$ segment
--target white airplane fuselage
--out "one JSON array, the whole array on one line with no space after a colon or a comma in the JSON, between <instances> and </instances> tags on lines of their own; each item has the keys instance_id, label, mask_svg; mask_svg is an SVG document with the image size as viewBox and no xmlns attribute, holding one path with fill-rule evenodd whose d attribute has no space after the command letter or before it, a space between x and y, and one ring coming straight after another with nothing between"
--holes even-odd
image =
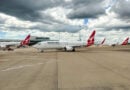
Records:
<instances>
[{"instance_id":1,"label":"white airplane fuselage","mask_svg":"<svg viewBox=\"0 0 130 90\"><path fill-rule=\"evenodd\" d=\"M96 31L94 30L88 39L89 40L84 41L86 42L80 41L46 41L40 42L32 47L36 48L42 52L46 49L64 49L66 51L75 51L75 48L79 47L88 46L86 47L93 45L94 43L94 38Z\"/></svg>"},{"instance_id":2,"label":"white airplane fuselage","mask_svg":"<svg viewBox=\"0 0 130 90\"><path fill-rule=\"evenodd\" d=\"M39 42L39 43L33 46L33 47L38 49L42 51L46 49L65 49L67 51L71 50L75 50L76 47L79 47L86 46L86 42L76 41L42 41L44 42Z\"/></svg>"}]
</instances>

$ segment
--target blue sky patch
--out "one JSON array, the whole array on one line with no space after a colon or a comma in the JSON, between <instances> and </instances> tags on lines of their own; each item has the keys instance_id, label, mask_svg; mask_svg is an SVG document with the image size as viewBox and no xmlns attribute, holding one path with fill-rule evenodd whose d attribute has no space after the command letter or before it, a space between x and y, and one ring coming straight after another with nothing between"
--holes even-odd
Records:
<instances>
[{"instance_id":1,"label":"blue sky patch","mask_svg":"<svg viewBox=\"0 0 130 90\"><path fill-rule=\"evenodd\" d=\"M85 26L88 22L88 18L85 18L84 21Z\"/></svg>"}]
</instances>

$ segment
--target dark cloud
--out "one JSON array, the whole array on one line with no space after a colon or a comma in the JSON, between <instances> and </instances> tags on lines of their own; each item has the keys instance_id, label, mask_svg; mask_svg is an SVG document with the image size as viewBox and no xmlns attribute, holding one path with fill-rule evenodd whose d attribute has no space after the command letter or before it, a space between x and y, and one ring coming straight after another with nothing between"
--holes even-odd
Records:
<instances>
[{"instance_id":1,"label":"dark cloud","mask_svg":"<svg viewBox=\"0 0 130 90\"><path fill-rule=\"evenodd\" d=\"M114 26L110 25L104 25L96 27L94 28L99 28L100 30L109 31L113 30L117 31L122 30L126 31L130 31L130 25L126 24L124 25L112 25Z\"/></svg>"},{"instance_id":2,"label":"dark cloud","mask_svg":"<svg viewBox=\"0 0 130 90\"><path fill-rule=\"evenodd\" d=\"M130 0L126 1L128 0L117 0L116 4L113 6L111 10L115 12L118 16L120 19L125 19L130 20L130 9L129 11L130 4Z\"/></svg>"},{"instance_id":3,"label":"dark cloud","mask_svg":"<svg viewBox=\"0 0 130 90\"><path fill-rule=\"evenodd\" d=\"M81 27L79 26L71 25L63 24L65 25L61 24L50 25L52 26L48 25L49 26L42 24L38 25L37 25L30 28L30 29L35 30L39 30L45 32L53 32L51 31L58 32L67 32L74 33L79 31L80 29L81 31Z\"/></svg>"},{"instance_id":4,"label":"dark cloud","mask_svg":"<svg viewBox=\"0 0 130 90\"><path fill-rule=\"evenodd\" d=\"M65 22L57 20L53 17L46 13L44 13L42 12L46 10L54 7L58 7L60 6L64 7L68 9L72 9L72 13L71 11L68 15L69 18L80 18L80 19L88 17L89 18L95 18L100 15L103 14L104 14L105 11L103 7L102 2L101 0L73 0L69 2L65 2L64 0L1 0L0 3L0 12L13 16L20 19L35 22L40 22L41 24L42 25L35 26L28 28L13 26L9 26L5 28L10 28L10 30L18 30L35 29L48 32L50 31L61 32L76 32L80 30L81 28L81 27L73 25L66 24ZM2 20L1 22L3 22Z\"/></svg>"},{"instance_id":5,"label":"dark cloud","mask_svg":"<svg viewBox=\"0 0 130 90\"><path fill-rule=\"evenodd\" d=\"M24 20L30 20L32 21L39 20L45 16L40 14L42 13L39 12L39 11L54 7L61 4L62 2L63 4L63 0L1 0L0 3L0 12L7 13L5 14L11 15Z\"/></svg>"},{"instance_id":6,"label":"dark cloud","mask_svg":"<svg viewBox=\"0 0 130 90\"><path fill-rule=\"evenodd\" d=\"M105 27L109 30L113 30L111 29L117 30L121 30L122 29L128 31L126 30L130 30L130 25L119 25L121 26L117 26Z\"/></svg>"},{"instance_id":7,"label":"dark cloud","mask_svg":"<svg viewBox=\"0 0 130 90\"><path fill-rule=\"evenodd\" d=\"M105 14L105 7L103 7L103 1L99 0L72 0L71 4L70 8L71 6L72 11L68 14L68 18L74 19L78 19L91 18L95 18L103 14Z\"/></svg>"},{"instance_id":8,"label":"dark cloud","mask_svg":"<svg viewBox=\"0 0 130 90\"><path fill-rule=\"evenodd\" d=\"M5 27L12 31L22 31L30 29L30 28L23 27L15 26L9 26Z\"/></svg>"},{"instance_id":9,"label":"dark cloud","mask_svg":"<svg viewBox=\"0 0 130 90\"><path fill-rule=\"evenodd\" d=\"M95 18L96 18L100 16L101 15L105 14L105 11L104 0L74 0L67 2L66 2L63 0L1 0L0 3L0 12L5 13L12 16L16 17L23 20L28 20L34 22L40 22L41 24L39 25L27 28L16 26L9 26L4 28L10 28L10 30L19 30L34 29L47 32L55 31L56 32L70 32L72 33L77 32L82 29L81 28L80 26L66 24L65 22L57 20L53 17L46 13L43 13L43 10L44 11L51 8L61 6L68 9L71 9L70 13L66 16L69 18L74 19ZM116 4L112 7L112 11L116 12L120 18L123 17L121 18L129 19L130 17L130 11L129 9L130 1L126 1L124 0L122 3L122 0L118 0ZM117 25L113 26L103 25L100 27L93 27L96 28L103 28L107 30L111 30L114 29L118 30L123 29L128 30L130 29L130 25L126 24L128 25ZM0 24L4 24L6 20L2 19L0 19Z\"/></svg>"}]
</instances>

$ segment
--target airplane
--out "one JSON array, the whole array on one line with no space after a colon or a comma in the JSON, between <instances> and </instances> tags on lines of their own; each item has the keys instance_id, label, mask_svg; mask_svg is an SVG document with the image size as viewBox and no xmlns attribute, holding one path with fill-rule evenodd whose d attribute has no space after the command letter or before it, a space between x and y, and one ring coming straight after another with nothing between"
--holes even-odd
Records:
<instances>
[{"instance_id":1,"label":"airplane","mask_svg":"<svg viewBox=\"0 0 130 90\"><path fill-rule=\"evenodd\" d=\"M128 43L129 37L127 37L122 43L121 45L127 45Z\"/></svg>"},{"instance_id":2,"label":"airplane","mask_svg":"<svg viewBox=\"0 0 130 90\"><path fill-rule=\"evenodd\" d=\"M106 39L104 38L102 42L101 41L101 45L103 45Z\"/></svg>"},{"instance_id":3,"label":"airplane","mask_svg":"<svg viewBox=\"0 0 130 90\"><path fill-rule=\"evenodd\" d=\"M9 47L13 46L17 46L18 48L24 46L28 45L30 40L30 35L31 34L27 35L27 37L23 40L21 42L19 41L14 42L16 41L6 41L0 42L0 48L4 50L14 50Z\"/></svg>"},{"instance_id":4,"label":"airplane","mask_svg":"<svg viewBox=\"0 0 130 90\"><path fill-rule=\"evenodd\" d=\"M94 30L87 41L83 42L84 41L57 41L59 40L55 41L43 41L38 43L33 46L35 48L41 51L42 52L44 52L44 50L49 49L58 49L59 50L64 49L66 51L73 51L74 53L75 49L76 48L80 47L84 47L84 46L86 47L90 46L94 44L94 39L96 31Z\"/></svg>"},{"instance_id":5,"label":"airplane","mask_svg":"<svg viewBox=\"0 0 130 90\"><path fill-rule=\"evenodd\" d=\"M118 44L112 44L111 46L115 47L117 45L123 45L123 46L128 44L129 37L128 37L120 44L116 43Z\"/></svg>"}]
</instances>

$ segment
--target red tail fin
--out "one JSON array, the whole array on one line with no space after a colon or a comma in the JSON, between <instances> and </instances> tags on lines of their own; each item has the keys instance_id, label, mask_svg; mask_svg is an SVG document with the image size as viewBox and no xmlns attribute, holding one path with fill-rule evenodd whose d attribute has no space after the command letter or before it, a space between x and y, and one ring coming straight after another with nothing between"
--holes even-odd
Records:
<instances>
[{"instance_id":1,"label":"red tail fin","mask_svg":"<svg viewBox=\"0 0 130 90\"><path fill-rule=\"evenodd\" d=\"M120 45L127 45L128 43L129 37L125 39L125 41Z\"/></svg>"},{"instance_id":2,"label":"red tail fin","mask_svg":"<svg viewBox=\"0 0 130 90\"><path fill-rule=\"evenodd\" d=\"M101 41L101 45L104 44L104 43L106 39L104 38L102 42Z\"/></svg>"},{"instance_id":3,"label":"red tail fin","mask_svg":"<svg viewBox=\"0 0 130 90\"><path fill-rule=\"evenodd\" d=\"M28 45L30 41L30 34L22 41L21 42L20 44L21 46Z\"/></svg>"},{"instance_id":4,"label":"red tail fin","mask_svg":"<svg viewBox=\"0 0 130 90\"><path fill-rule=\"evenodd\" d=\"M93 45L94 43L94 39L96 31L94 30L90 36L87 42L87 47Z\"/></svg>"}]
</instances>

